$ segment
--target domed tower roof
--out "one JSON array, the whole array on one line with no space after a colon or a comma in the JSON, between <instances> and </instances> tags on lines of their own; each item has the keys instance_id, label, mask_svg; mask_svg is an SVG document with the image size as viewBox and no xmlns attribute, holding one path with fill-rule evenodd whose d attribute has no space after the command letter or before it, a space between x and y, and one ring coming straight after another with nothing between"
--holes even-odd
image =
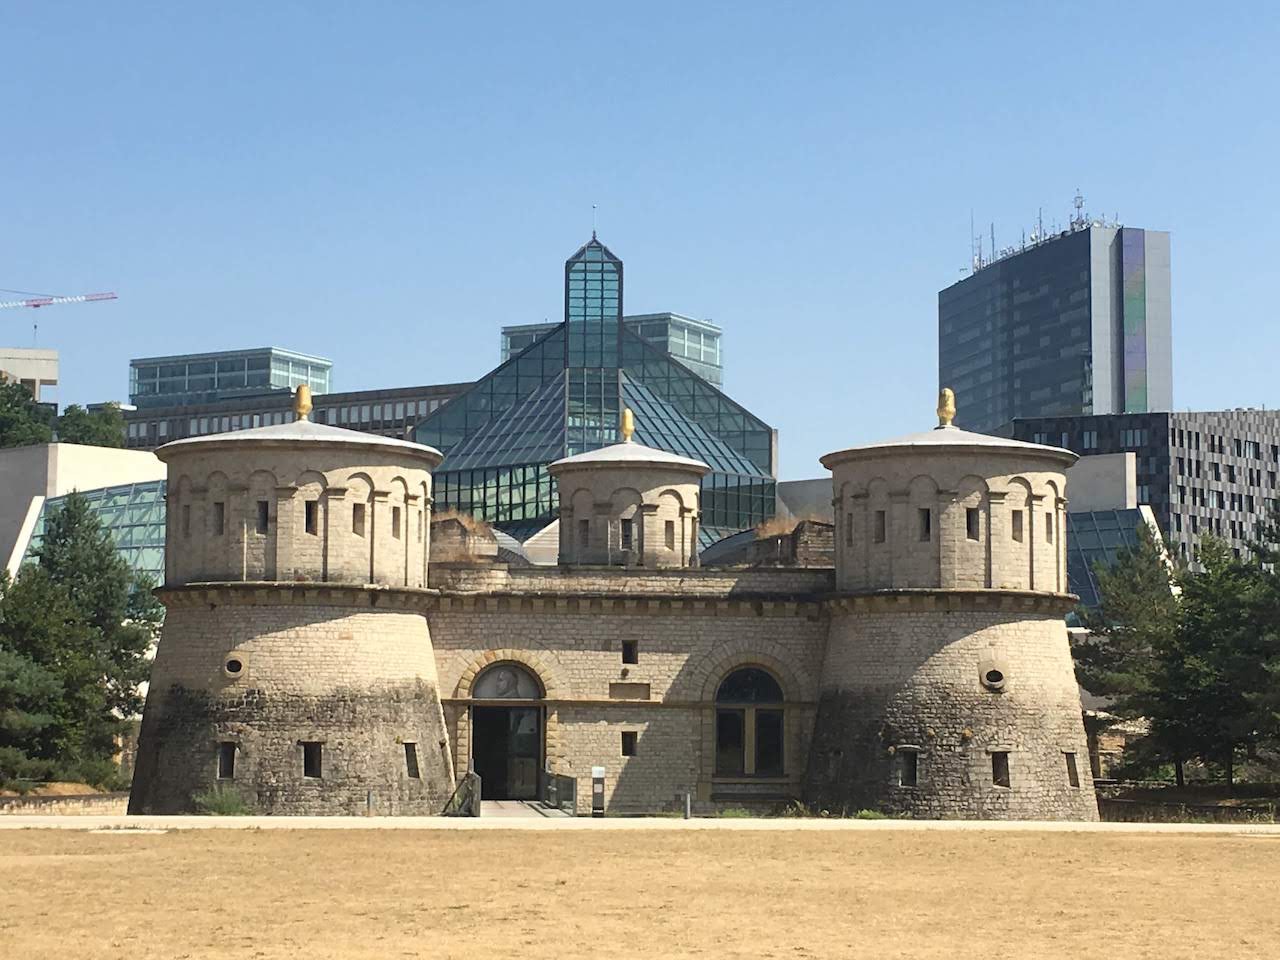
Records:
<instances>
[{"instance_id":1,"label":"domed tower roof","mask_svg":"<svg viewBox=\"0 0 1280 960\"><path fill-rule=\"evenodd\" d=\"M1056 460L1065 468L1079 459L1078 454L1063 448L971 432L953 426L951 422L954 415L954 395L949 388L943 390L938 410L939 425L931 430L908 434L894 439L855 446L829 453L820 458L820 464L829 469L838 464L855 460L899 454L908 455L925 455L941 453L1013 454Z\"/></svg>"},{"instance_id":2,"label":"domed tower roof","mask_svg":"<svg viewBox=\"0 0 1280 960\"><path fill-rule=\"evenodd\" d=\"M439 465L444 455L433 447L400 439L380 436L312 422L308 418L311 408L309 392L305 386L300 387L295 402L295 413L299 418L294 422L175 440L156 449L155 454L164 463L174 454L259 446L291 448L300 444L343 445L344 449L418 456L427 462L429 470Z\"/></svg>"},{"instance_id":3,"label":"domed tower roof","mask_svg":"<svg viewBox=\"0 0 1280 960\"><path fill-rule=\"evenodd\" d=\"M549 472L554 475L568 469L579 468L664 468L693 473L701 476L711 471L710 466L698 460L681 456L636 442L632 438L634 427L629 408L624 414L622 430L624 438L623 442L557 460L548 465Z\"/></svg>"}]
</instances>

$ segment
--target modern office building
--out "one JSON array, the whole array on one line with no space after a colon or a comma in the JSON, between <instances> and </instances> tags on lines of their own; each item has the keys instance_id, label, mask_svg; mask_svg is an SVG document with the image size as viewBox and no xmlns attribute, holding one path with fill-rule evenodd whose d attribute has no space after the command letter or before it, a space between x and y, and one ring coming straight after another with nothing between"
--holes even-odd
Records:
<instances>
[{"instance_id":1,"label":"modern office building","mask_svg":"<svg viewBox=\"0 0 1280 960\"><path fill-rule=\"evenodd\" d=\"M1213 412L1157 413L1017 419L1000 432L1013 438L1064 446L1087 458L1093 455L1130 451L1135 454L1137 503L1149 505L1172 555L1194 564L1197 539L1206 532L1223 539L1239 552L1245 552L1272 503L1280 496L1276 481L1280 472L1280 411L1239 409Z\"/></svg>"},{"instance_id":2,"label":"modern office building","mask_svg":"<svg viewBox=\"0 0 1280 960\"><path fill-rule=\"evenodd\" d=\"M164 466L151 452L63 443L50 443L0 450L0 569L14 575L40 541L47 515L73 491L84 493L110 533L119 552L133 568L158 579L162 573L165 538L164 515Z\"/></svg>"},{"instance_id":3,"label":"modern office building","mask_svg":"<svg viewBox=\"0 0 1280 960\"><path fill-rule=\"evenodd\" d=\"M557 508L548 463L617 442L620 411L627 406L635 412L637 442L705 462L712 470L702 481L700 536L703 545L756 524L773 515L777 436L772 428L623 322L623 263L594 236L565 263L565 318L417 426L415 439L442 451L447 458L435 477L435 502L483 518L522 542L556 521Z\"/></svg>"},{"instance_id":4,"label":"modern office building","mask_svg":"<svg viewBox=\"0 0 1280 960\"><path fill-rule=\"evenodd\" d=\"M625 316L621 320L625 327L665 352L679 363L719 388L723 382L722 349L722 330L714 323L668 312ZM558 322L505 326L501 332L501 361L505 362L557 327Z\"/></svg>"},{"instance_id":5,"label":"modern office building","mask_svg":"<svg viewBox=\"0 0 1280 960\"><path fill-rule=\"evenodd\" d=\"M161 406L152 405L123 411L127 427L126 446L136 449L152 449L171 440L289 422L293 419L291 394L283 389L228 398L210 402ZM323 394L314 396L316 422L329 423L383 436L404 438L416 423L467 389L469 382Z\"/></svg>"},{"instance_id":6,"label":"modern office building","mask_svg":"<svg viewBox=\"0 0 1280 960\"><path fill-rule=\"evenodd\" d=\"M275 391L287 394L301 384L307 384L314 394L329 393L332 364L329 360L274 347L252 349L134 359L130 361L130 404L139 407L160 407L180 405L206 404L229 398Z\"/></svg>"},{"instance_id":7,"label":"modern office building","mask_svg":"<svg viewBox=\"0 0 1280 960\"><path fill-rule=\"evenodd\" d=\"M38 403L47 401L42 395L42 388L57 387L59 378L59 357L57 351L52 350L0 347L0 382L17 382L26 387Z\"/></svg>"},{"instance_id":8,"label":"modern office building","mask_svg":"<svg viewBox=\"0 0 1280 960\"><path fill-rule=\"evenodd\" d=\"M1169 233L1112 225L1077 217L1066 231L1002 253L990 262L976 261L971 275L939 292L939 383L956 391L958 423L974 431L991 432L1015 418L1161 412L1172 409L1170 256Z\"/></svg>"}]
</instances>

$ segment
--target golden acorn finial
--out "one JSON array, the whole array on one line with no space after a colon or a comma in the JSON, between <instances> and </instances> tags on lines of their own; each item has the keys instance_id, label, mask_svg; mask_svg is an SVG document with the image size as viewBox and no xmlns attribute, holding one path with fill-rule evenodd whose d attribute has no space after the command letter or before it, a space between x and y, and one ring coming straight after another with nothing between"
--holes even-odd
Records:
<instances>
[{"instance_id":1,"label":"golden acorn finial","mask_svg":"<svg viewBox=\"0 0 1280 960\"><path fill-rule=\"evenodd\" d=\"M624 408L621 419L621 431L624 442L631 442L634 431L634 419L633 414L630 408Z\"/></svg>"},{"instance_id":2,"label":"golden acorn finial","mask_svg":"<svg viewBox=\"0 0 1280 960\"><path fill-rule=\"evenodd\" d=\"M940 427L950 427L956 413L955 393L951 388L943 388L939 394L937 412Z\"/></svg>"},{"instance_id":3,"label":"golden acorn finial","mask_svg":"<svg viewBox=\"0 0 1280 960\"><path fill-rule=\"evenodd\" d=\"M307 384L300 384L295 391L294 406L294 410L297 420L308 420L313 407L310 389Z\"/></svg>"}]
</instances>

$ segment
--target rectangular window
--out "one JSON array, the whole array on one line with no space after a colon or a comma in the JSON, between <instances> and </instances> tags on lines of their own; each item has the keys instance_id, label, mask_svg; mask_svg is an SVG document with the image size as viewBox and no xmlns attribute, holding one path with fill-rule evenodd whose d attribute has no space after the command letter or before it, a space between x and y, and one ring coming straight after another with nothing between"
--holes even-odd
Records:
<instances>
[{"instance_id":1,"label":"rectangular window","mask_svg":"<svg viewBox=\"0 0 1280 960\"><path fill-rule=\"evenodd\" d=\"M638 739L638 731L621 731L621 755L625 757L633 757L637 755Z\"/></svg>"},{"instance_id":2,"label":"rectangular window","mask_svg":"<svg viewBox=\"0 0 1280 960\"><path fill-rule=\"evenodd\" d=\"M716 735L716 750L715 773L721 776L740 776L744 774L744 755L745 739L744 732L745 711L732 709L717 710Z\"/></svg>"},{"instance_id":3,"label":"rectangular window","mask_svg":"<svg viewBox=\"0 0 1280 960\"><path fill-rule=\"evenodd\" d=\"M932 511L928 508L918 508L918 536L920 541L927 541L931 539L931 525Z\"/></svg>"},{"instance_id":4,"label":"rectangular window","mask_svg":"<svg viewBox=\"0 0 1280 960\"><path fill-rule=\"evenodd\" d=\"M1064 753L1068 777L1069 785L1074 788L1078 788L1080 783L1076 759L1076 755L1073 751Z\"/></svg>"},{"instance_id":5,"label":"rectangular window","mask_svg":"<svg viewBox=\"0 0 1280 960\"><path fill-rule=\"evenodd\" d=\"M783 714L781 710L756 709L755 714L756 752L755 761L755 773L760 776L779 777L784 774L783 759Z\"/></svg>"},{"instance_id":6,"label":"rectangular window","mask_svg":"<svg viewBox=\"0 0 1280 960\"><path fill-rule=\"evenodd\" d=\"M878 509L875 513L874 542L879 543L884 543L886 539L886 512Z\"/></svg>"},{"instance_id":7,"label":"rectangular window","mask_svg":"<svg viewBox=\"0 0 1280 960\"><path fill-rule=\"evenodd\" d=\"M191 506L188 504L182 507L182 534L185 538L190 536Z\"/></svg>"},{"instance_id":8,"label":"rectangular window","mask_svg":"<svg viewBox=\"0 0 1280 960\"><path fill-rule=\"evenodd\" d=\"M420 543L423 541L423 530L424 526L423 519L423 511L419 509L416 513L417 542Z\"/></svg>"},{"instance_id":9,"label":"rectangular window","mask_svg":"<svg viewBox=\"0 0 1280 960\"><path fill-rule=\"evenodd\" d=\"M225 504L222 502L213 502L212 519L213 535L217 536L225 534Z\"/></svg>"},{"instance_id":10,"label":"rectangular window","mask_svg":"<svg viewBox=\"0 0 1280 960\"><path fill-rule=\"evenodd\" d=\"M1012 539L1018 542L1022 542L1024 537L1023 532L1023 510L1014 510L1011 515L1012 521Z\"/></svg>"},{"instance_id":11,"label":"rectangular window","mask_svg":"<svg viewBox=\"0 0 1280 960\"><path fill-rule=\"evenodd\" d=\"M629 519L624 519L620 521L620 539L621 549L630 551L633 547L633 521Z\"/></svg>"},{"instance_id":12,"label":"rectangular window","mask_svg":"<svg viewBox=\"0 0 1280 960\"><path fill-rule=\"evenodd\" d=\"M638 642L634 640L623 640L621 645L622 653L622 660L623 664L638 664Z\"/></svg>"},{"instance_id":13,"label":"rectangular window","mask_svg":"<svg viewBox=\"0 0 1280 960\"><path fill-rule=\"evenodd\" d=\"M269 523L269 502L265 500L259 500L257 503L256 526L256 532L261 535L265 535L268 531Z\"/></svg>"},{"instance_id":14,"label":"rectangular window","mask_svg":"<svg viewBox=\"0 0 1280 960\"><path fill-rule=\"evenodd\" d=\"M420 779L420 772L417 751L417 744L412 742L404 742L404 747L407 777L411 779Z\"/></svg>"},{"instance_id":15,"label":"rectangular window","mask_svg":"<svg viewBox=\"0 0 1280 960\"><path fill-rule=\"evenodd\" d=\"M667 520L664 524L664 540L666 549L673 550L676 548L675 537L675 521L671 520Z\"/></svg>"},{"instance_id":16,"label":"rectangular window","mask_svg":"<svg viewBox=\"0 0 1280 960\"><path fill-rule=\"evenodd\" d=\"M976 541L980 539L980 510L977 508L966 508L966 533L969 540Z\"/></svg>"},{"instance_id":17,"label":"rectangular window","mask_svg":"<svg viewBox=\"0 0 1280 960\"><path fill-rule=\"evenodd\" d=\"M232 742L220 742L218 746L218 758L217 775L218 779L234 779L235 770L236 744Z\"/></svg>"},{"instance_id":18,"label":"rectangular window","mask_svg":"<svg viewBox=\"0 0 1280 960\"><path fill-rule=\"evenodd\" d=\"M853 546L853 516L851 513L844 516L845 540L846 546Z\"/></svg>"},{"instance_id":19,"label":"rectangular window","mask_svg":"<svg viewBox=\"0 0 1280 960\"><path fill-rule=\"evenodd\" d=\"M360 538L365 536L365 523L366 505L362 503L353 503L352 520L352 533Z\"/></svg>"},{"instance_id":20,"label":"rectangular window","mask_svg":"<svg viewBox=\"0 0 1280 960\"><path fill-rule=\"evenodd\" d=\"M914 787L918 785L918 750L902 748L898 750L899 768L899 786Z\"/></svg>"},{"instance_id":21,"label":"rectangular window","mask_svg":"<svg viewBox=\"0 0 1280 960\"><path fill-rule=\"evenodd\" d=\"M992 775L992 782L996 786L1009 788L1011 784L1009 762L1009 753L1004 751L991 753Z\"/></svg>"},{"instance_id":22,"label":"rectangular window","mask_svg":"<svg viewBox=\"0 0 1280 960\"><path fill-rule=\"evenodd\" d=\"M322 777L322 744L318 742L302 742L303 760L303 775L307 778L318 779Z\"/></svg>"},{"instance_id":23,"label":"rectangular window","mask_svg":"<svg viewBox=\"0 0 1280 960\"><path fill-rule=\"evenodd\" d=\"M392 536L396 539L401 539L401 506L392 506Z\"/></svg>"},{"instance_id":24,"label":"rectangular window","mask_svg":"<svg viewBox=\"0 0 1280 960\"><path fill-rule=\"evenodd\" d=\"M318 500L307 500L304 505L304 529L307 534L318 535Z\"/></svg>"},{"instance_id":25,"label":"rectangular window","mask_svg":"<svg viewBox=\"0 0 1280 960\"><path fill-rule=\"evenodd\" d=\"M1053 541L1053 512L1046 512L1044 516L1045 518L1045 538L1047 542L1052 543Z\"/></svg>"},{"instance_id":26,"label":"rectangular window","mask_svg":"<svg viewBox=\"0 0 1280 960\"><path fill-rule=\"evenodd\" d=\"M580 547L585 547L589 546L590 528L590 521L587 519L578 520L578 542Z\"/></svg>"}]
</instances>

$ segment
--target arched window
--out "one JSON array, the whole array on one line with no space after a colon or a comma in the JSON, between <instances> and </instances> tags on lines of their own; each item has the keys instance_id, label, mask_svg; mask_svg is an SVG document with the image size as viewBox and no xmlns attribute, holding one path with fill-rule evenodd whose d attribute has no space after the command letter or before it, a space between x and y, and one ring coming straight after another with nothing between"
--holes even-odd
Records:
<instances>
[{"instance_id":1,"label":"arched window","mask_svg":"<svg viewBox=\"0 0 1280 960\"><path fill-rule=\"evenodd\" d=\"M716 695L716 744L715 775L720 776L743 776L780 777L784 772L784 723L781 687L772 675L759 667L745 667L732 672L721 682Z\"/></svg>"}]
</instances>

